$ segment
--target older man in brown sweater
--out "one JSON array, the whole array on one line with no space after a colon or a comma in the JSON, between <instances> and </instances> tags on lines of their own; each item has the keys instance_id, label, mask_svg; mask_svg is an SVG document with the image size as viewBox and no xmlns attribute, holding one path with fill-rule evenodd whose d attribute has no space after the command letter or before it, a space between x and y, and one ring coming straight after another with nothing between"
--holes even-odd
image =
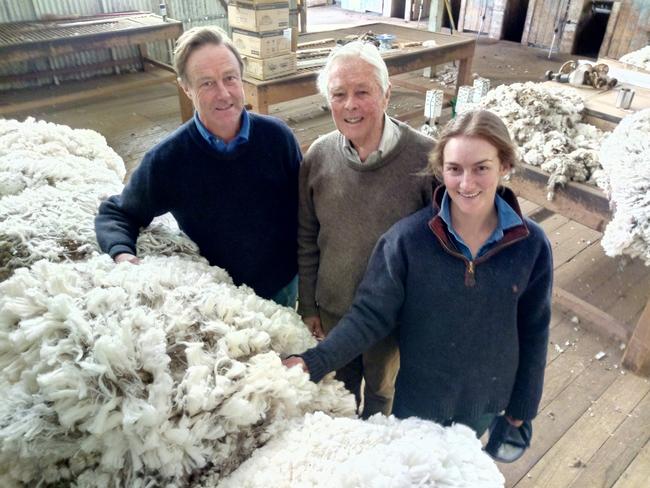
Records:
<instances>
[{"instance_id":1,"label":"older man in brown sweater","mask_svg":"<svg viewBox=\"0 0 650 488\"><path fill-rule=\"evenodd\" d=\"M319 90L328 101L337 130L317 139L307 153L300 170L299 245L299 312L316 337L322 337L334 327L350 306L376 241L393 223L430 203L433 183L432 178L422 174L434 141L398 121L387 116L385 112L391 94L387 68L378 51L371 43L353 42L333 51L318 79ZM399 365L396 337L390 336L338 371L337 376L355 396L359 405L361 398L361 379L365 382L362 417L366 418L379 411L387 415L391 412L395 378Z\"/></svg>"}]
</instances>

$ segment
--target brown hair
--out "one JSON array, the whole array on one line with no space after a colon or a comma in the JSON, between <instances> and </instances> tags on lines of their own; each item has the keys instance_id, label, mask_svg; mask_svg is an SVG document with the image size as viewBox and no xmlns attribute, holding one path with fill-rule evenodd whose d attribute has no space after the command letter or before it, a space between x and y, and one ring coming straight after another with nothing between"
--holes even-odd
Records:
<instances>
[{"instance_id":1,"label":"brown hair","mask_svg":"<svg viewBox=\"0 0 650 488\"><path fill-rule=\"evenodd\" d=\"M519 164L519 153L517 147L513 142L507 128L501 119L495 114L487 110L477 110L460 114L446 124L441 133L434 148L429 155L428 171L442 180L442 170L444 162L443 154L445 146L454 137L475 137L483 139L491 144L497 149L499 159L502 165L513 169Z\"/></svg>"},{"instance_id":2,"label":"brown hair","mask_svg":"<svg viewBox=\"0 0 650 488\"><path fill-rule=\"evenodd\" d=\"M239 53L225 31L216 26L203 26L192 28L186 31L178 38L174 52L174 59L173 64L179 80L187 83L186 73L185 71L187 62L192 52L201 47L208 44L220 45L224 45L233 53L237 60L240 69L240 73L243 74L243 61Z\"/></svg>"}]
</instances>

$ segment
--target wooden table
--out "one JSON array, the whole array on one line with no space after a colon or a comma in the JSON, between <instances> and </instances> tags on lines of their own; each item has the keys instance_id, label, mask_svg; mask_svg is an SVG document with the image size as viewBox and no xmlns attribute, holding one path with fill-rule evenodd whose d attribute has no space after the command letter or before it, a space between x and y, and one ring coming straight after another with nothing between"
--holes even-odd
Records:
<instances>
[{"instance_id":1,"label":"wooden table","mask_svg":"<svg viewBox=\"0 0 650 488\"><path fill-rule=\"evenodd\" d=\"M122 12L95 16L58 20L18 22L0 24L0 64L6 64L99 49L107 49L121 46L138 45L141 63L147 58L146 43L169 39L176 39L183 31L182 23L168 18L165 22L160 16L145 12ZM74 67L61 70L50 70L53 76L62 71L77 71L82 68ZM2 78L34 77L33 73L22 75L7 75ZM120 61L114 60L107 64L118 65ZM92 69L98 65L88 65L83 69Z\"/></svg>"},{"instance_id":2,"label":"wooden table","mask_svg":"<svg viewBox=\"0 0 650 488\"><path fill-rule=\"evenodd\" d=\"M475 47L475 39L463 36L442 34L384 23L374 23L349 28L299 35L299 43L329 38L341 39L348 35L360 35L370 30L376 34L392 34L396 36L395 42L421 41L434 40L438 46L426 48L421 46L393 50L382 54L391 76L402 73L459 60L457 87L466 84L470 84L471 68ZM296 74L266 81L244 78L244 89L247 103L251 104L253 110L264 114L268 113L269 105L312 95L317 93L316 80L320 67L299 70Z\"/></svg>"}]
</instances>

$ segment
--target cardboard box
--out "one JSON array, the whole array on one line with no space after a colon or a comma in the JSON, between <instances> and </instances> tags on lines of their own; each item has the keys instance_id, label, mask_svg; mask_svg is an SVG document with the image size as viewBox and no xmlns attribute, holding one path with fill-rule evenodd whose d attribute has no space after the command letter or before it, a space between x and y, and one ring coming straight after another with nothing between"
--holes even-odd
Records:
<instances>
[{"instance_id":1,"label":"cardboard box","mask_svg":"<svg viewBox=\"0 0 650 488\"><path fill-rule=\"evenodd\" d=\"M230 27L255 32L265 32L281 30L285 29L289 27L289 12L288 3L275 3L255 6L252 8L247 8L243 6L245 4L236 5L232 4L228 5L228 16Z\"/></svg>"},{"instance_id":2,"label":"cardboard box","mask_svg":"<svg viewBox=\"0 0 650 488\"><path fill-rule=\"evenodd\" d=\"M245 76L247 76L261 80L266 80L295 73L297 70L297 62L295 52L270 58L260 59L252 57L245 57Z\"/></svg>"},{"instance_id":3,"label":"cardboard box","mask_svg":"<svg viewBox=\"0 0 650 488\"><path fill-rule=\"evenodd\" d=\"M291 50L291 30L289 29L260 33L245 31L234 29L232 36L233 43L242 56L248 56L258 58L268 58L288 54Z\"/></svg>"}]
</instances>

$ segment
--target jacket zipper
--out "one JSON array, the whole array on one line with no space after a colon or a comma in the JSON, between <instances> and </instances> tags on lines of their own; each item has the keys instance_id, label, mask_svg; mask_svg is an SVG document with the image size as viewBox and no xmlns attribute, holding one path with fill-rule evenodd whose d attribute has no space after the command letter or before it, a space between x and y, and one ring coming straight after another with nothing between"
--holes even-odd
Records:
<instances>
[{"instance_id":1,"label":"jacket zipper","mask_svg":"<svg viewBox=\"0 0 650 488\"><path fill-rule=\"evenodd\" d=\"M465 275L465 286L469 287L473 287L476 285L475 270L474 261L465 259L467 260L467 265Z\"/></svg>"},{"instance_id":2,"label":"jacket zipper","mask_svg":"<svg viewBox=\"0 0 650 488\"><path fill-rule=\"evenodd\" d=\"M485 261L498 252L526 238L527 236L522 236L502 244L500 244L493 248L482 256L474 260L469 260L461 253L448 247L439 236L435 234L445 251L451 255L463 260L466 265L464 280L465 286L470 287L474 287L476 283L475 269L476 265Z\"/></svg>"}]
</instances>

